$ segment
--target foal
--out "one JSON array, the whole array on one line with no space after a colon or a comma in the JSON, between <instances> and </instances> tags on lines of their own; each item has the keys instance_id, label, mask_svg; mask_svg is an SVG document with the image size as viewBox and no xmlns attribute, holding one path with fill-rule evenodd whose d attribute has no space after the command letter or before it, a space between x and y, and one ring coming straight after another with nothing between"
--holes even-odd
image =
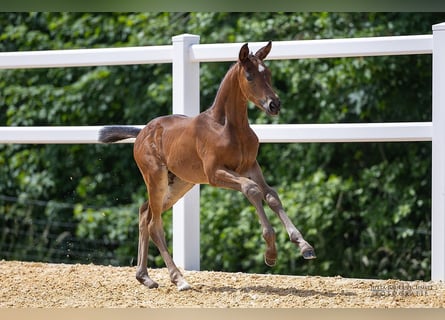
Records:
<instances>
[{"instance_id":1,"label":"foal","mask_svg":"<svg viewBox=\"0 0 445 320\"><path fill-rule=\"evenodd\" d=\"M263 62L271 49L271 42L252 55L246 43L241 47L238 62L232 66L223 79L213 104L209 109L194 117L179 115L172 115L155 118L142 129L122 126L106 126L101 130L99 138L101 142L108 143L135 137L134 158L141 172L148 190L149 200L139 208L139 234L137 280L149 288L155 288L159 285L149 277L147 270L147 260L149 241L150 237L159 250L168 268L171 280L179 290L191 289L168 252L163 229L161 214L170 208L188 191L196 184L208 184L218 187L241 191L255 208L262 227L262 234L267 246L264 256L266 265L273 266L276 261L275 233L266 216L263 206L263 199L277 215L286 229L291 241L297 245L305 259L315 259L314 250L305 240L286 214L277 193L266 183L256 158L259 146L258 138L249 125L247 113L247 102L251 101L259 108L271 116L277 115L280 110L280 101L271 86L271 74Z\"/></svg>"}]
</instances>

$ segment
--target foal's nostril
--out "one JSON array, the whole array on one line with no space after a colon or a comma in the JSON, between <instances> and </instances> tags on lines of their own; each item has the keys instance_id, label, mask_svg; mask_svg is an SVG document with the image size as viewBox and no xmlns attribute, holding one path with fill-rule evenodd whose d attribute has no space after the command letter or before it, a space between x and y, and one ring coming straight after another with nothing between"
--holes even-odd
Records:
<instances>
[{"instance_id":1,"label":"foal's nostril","mask_svg":"<svg viewBox=\"0 0 445 320\"><path fill-rule=\"evenodd\" d=\"M280 101L278 100L274 101L271 101L269 105L269 110L273 113L275 114L279 112L280 110Z\"/></svg>"}]
</instances>

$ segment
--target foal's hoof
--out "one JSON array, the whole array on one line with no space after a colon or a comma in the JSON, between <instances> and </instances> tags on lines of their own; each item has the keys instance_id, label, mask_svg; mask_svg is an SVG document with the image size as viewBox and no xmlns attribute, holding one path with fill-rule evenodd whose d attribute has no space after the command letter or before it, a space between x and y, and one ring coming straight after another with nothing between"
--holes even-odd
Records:
<instances>
[{"instance_id":1,"label":"foal's hoof","mask_svg":"<svg viewBox=\"0 0 445 320\"><path fill-rule=\"evenodd\" d=\"M190 290L191 288L191 286L186 282L188 281L183 280L181 281L177 284L178 291L183 291Z\"/></svg>"},{"instance_id":2,"label":"foal's hoof","mask_svg":"<svg viewBox=\"0 0 445 320\"><path fill-rule=\"evenodd\" d=\"M143 285L150 289L154 289L159 287L158 283L157 283L154 281L150 279L148 280L143 281L145 282L141 282Z\"/></svg>"},{"instance_id":3,"label":"foal's hoof","mask_svg":"<svg viewBox=\"0 0 445 320\"><path fill-rule=\"evenodd\" d=\"M267 258L265 255L264 257L264 261L267 266L272 267L276 265L276 258Z\"/></svg>"},{"instance_id":4,"label":"foal's hoof","mask_svg":"<svg viewBox=\"0 0 445 320\"><path fill-rule=\"evenodd\" d=\"M310 248L312 249L308 249L302 252L303 258L308 260L313 259L317 258L316 257L314 249Z\"/></svg>"},{"instance_id":5,"label":"foal's hoof","mask_svg":"<svg viewBox=\"0 0 445 320\"><path fill-rule=\"evenodd\" d=\"M140 277L138 276L136 277L139 282L145 286L150 289L158 288L159 287L158 283L154 281L150 278L147 276L142 276Z\"/></svg>"}]
</instances>

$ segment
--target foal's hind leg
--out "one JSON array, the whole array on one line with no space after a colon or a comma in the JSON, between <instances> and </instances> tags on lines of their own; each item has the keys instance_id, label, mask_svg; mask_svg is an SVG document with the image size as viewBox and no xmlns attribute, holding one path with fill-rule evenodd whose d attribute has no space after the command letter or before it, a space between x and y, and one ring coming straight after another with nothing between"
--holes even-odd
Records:
<instances>
[{"instance_id":1,"label":"foal's hind leg","mask_svg":"<svg viewBox=\"0 0 445 320\"><path fill-rule=\"evenodd\" d=\"M169 172L163 166L162 172L158 172L157 179L151 181L156 181L154 190L150 185L150 206L153 211L153 217L149 226L149 230L151 238L157 247L168 269L171 280L177 287L179 291L190 289L191 287L184 278L182 274L175 264L171 256L168 251L163 228L161 213L168 209L189 190L190 190L193 184L185 182Z\"/></svg>"},{"instance_id":2,"label":"foal's hind leg","mask_svg":"<svg viewBox=\"0 0 445 320\"><path fill-rule=\"evenodd\" d=\"M170 277L172 282L177 285L178 290L188 290L190 286L174 263L168 251L163 228L161 214L172 207L183 195L193 187L193 184L185 182L163 168L155 172L151 170L151 178L146 179L150 198L148 206L146 202L141 208L142 216L140 227L139 249L138 256L138 269L135 277L143 284L150 288L155 288L159 285L148 276L147 269L147 262L148 242L150 237L158 248L170 273ZM155 181L155 184L150 184L150 181ZM145 219L146 215L149 218Z\"/></svg>"},{"instance_id":3,"label":"foal's hind leg","mask_svg":"<svg viewBox=\"0 0 445 320\"><path fill-rule=\"evenodd\" d=\"M149 277L147 270L147 260L149 241L149 231L148 226L151 221L152 217L149 206L147 200L139 209L139 232L138 255L138 268L136 272L136 279L142 284L150 288L157 288L158 284Z\"/></svg>"}]
</instances>

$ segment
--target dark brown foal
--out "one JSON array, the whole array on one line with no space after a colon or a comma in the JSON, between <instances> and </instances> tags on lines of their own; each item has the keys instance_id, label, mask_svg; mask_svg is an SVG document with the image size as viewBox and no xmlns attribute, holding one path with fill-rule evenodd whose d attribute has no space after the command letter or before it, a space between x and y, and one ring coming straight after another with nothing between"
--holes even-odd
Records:
<instances>
[{"instance_id":1,"label":"dark brown foal","mask_svg":"<svg viewBox=\"0 0 445 320\"><path fill-rule=\"evenodd\" d=\"M271 74L263 62L271 49L271 42L252 55L247 44L241 46L238 62L232 66L223 79L213 104L209 109L195 117L176 115L163 116L152 120L141 130L133 127L113 126L105 127L101 130L99 140L107 143L135 137L134 158L141 172L147 187L149 200L142 205L139 211L139 241L137 279L149 288L154 288L159 285L149 277L147 270L148 245L150 237L158 248L170 273L171 280L179 290L185 290L190 288L168 252L163 229L161 214L168 209L196 184L209 184L216 187L233 189L242 192L256 209L266 244L265 263L272 267L276 262L275 233L264 211L263 200L276 213L286 229L291 241L297 245L305 259L315 259L314 249L306 241L285 213L278 195L265 181L256 159L259 146L258 138L249 125L247 113L247 102L251 101L259 108L268 114L274 116L280 112L280 101L271 86Z\"/></svg>"}]
</instances>

